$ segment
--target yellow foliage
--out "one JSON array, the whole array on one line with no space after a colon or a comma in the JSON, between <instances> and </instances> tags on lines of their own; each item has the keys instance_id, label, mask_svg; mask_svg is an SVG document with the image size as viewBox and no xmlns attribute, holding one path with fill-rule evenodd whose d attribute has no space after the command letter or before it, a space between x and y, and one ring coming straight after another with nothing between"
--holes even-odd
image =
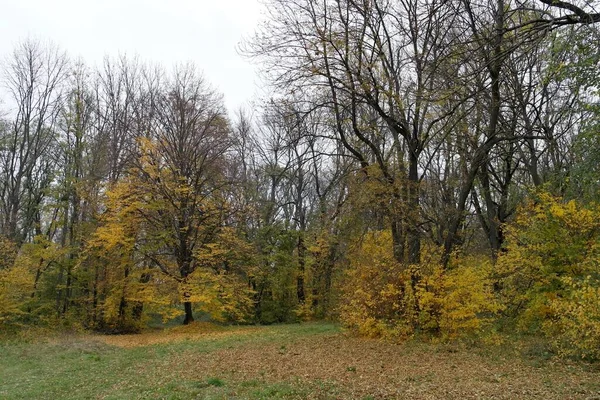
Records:
<instances>
[{"instance_id":1,"label":"yellow foliage","mask_svg":"<svg viewBox=\"0 0 600 400\"><path fill-rule=\"evenodd\" d=\"M218 320L245 320L251 306L251 294L239 277L252 266L253 248L238 236L235 230L222 226L223 215L229 204L219 189L220 183L197 178L195 174L186 175L173 165L166 163L160 151L160 140L140 139L139 144L140 155L138 164L127 177L112 185L106 193L107 210L101 217L102 223L87 242L87 254L98 264L103 276L100 307L104 323L110 327L122 325L127 321L141 323L141 311L160 314L165 320L181 314L181 304L188 301ZM196 173L211 173L207 170Z\"/></svg>"},{"instance_id":2,"label":"yellow foliage","mask_svg":"<svg viewBox=\"0 0 600 400\"><path fill-rule=\"evenodd\" d=\"M184 281L178 284L179 302L189 301L196 304L200 305L200 309L210 315L213 320L220 321L230 321L243 322L247 320L251 313L252 303L251 291L244 282L235 275L222 271L216 271L210 268L198 268Z\"/></svg>"},{"instance_id":3,"label":"yellow foliage","mask_svg":"<svg viewBox=\"0 0 600 400\"><path fill-rule=\"evenodd\" d=\"M557 297L551 300L549 306L552 313L555 317L544 322L544 330L553 340L554 345L562 354L579 357L590 360L600 360L600 281L588 276L580 282L569 277L563 278L563 282L568 289L569 294L565 297Z\"/></svg>"},{"instance_id":4,"label":"yellow foliage","mask_svg":"<svg viewBox=\"0 0 600 400\"><path fill-rule=\"evenodd\" d=\"M14 242L2 235L0 235L0 270L2 269L11 267L13 264L17 255L18 250L17 246Z\"/></svg>"},{"instance_id":5,"label":"yellow foliage","mask_svg":"<svg viewBox=\"0 0 600 400\"><path fill-rule=\"evenodd\" d=\"M32 311L33 300L32 295L35 291L36 281L36 276L39 278L49 266L64 257L65 249L39 236L34 238L33 243L28 243L22 246L18 254L13 253L13 263L7 267L0 269L0 324L5 323L15 322L21 317Z\"/></svg>"},{"instance_id":6,"label":"yellow foliage","mask_svg":"<svg viewBox=\"0 0 600 400\"><path fill-rule=\"evenodd\" d=\"M535 201L527 202L519 211L515 222L506 227L507 238L506 251L498 258L497 275L502 302L506 305L508 315L515 318L519 329L531 332L539 331L547 335L561 354L596 359L600 358L600 281L599 277L600 253L600 208L594 204L583 206L574 201L565 202L546 193L538 193Z\"/></svg>"},{"instance_id":7,"label":"yellow foliage","mask_svg":"<svg viewBox=\"0 0 600 400\"><path fill-rule=\"evenodd\" d=\"M464 259L459 259L456 266L447 271L443 271L440 267L436 267L432 274L424 277L418 286L418 295L422 324L427 329L438 328L443 337L451 338L477 334L492 323L495 315L501 308L494 296L490 277L491 265L489 261L475 257Z\"/></svg>"},{"instance_id":8,"label":"yellow foliage","mask_svg":"<svg viewBox=\"0 0 600 400\"><path fill-rule=\"evenodd\" d=\"M426 332L438 334L445 338L454 338L479 333L491 323L500 306L494 299L490 277L491 267L489 261L483 261L476 258L462 260L450 270L445 271L434 263L428 262L409 268L396 262L392 253L391 234L387 232L369 232L361 242L355 245L350 256L351 267L343 290L346 294L340 310L340 317L343 323L361 335L372 337L406 337L418 332ZM428 257L426 248L423 259L432 260L436 257Z\"/></svg>"},{"instance_id":9,"label":"yellow foliage","mask_svg":"<svg viewBox=\"0 0 600 400\"><path fill-rule=\"evenodd\" d=\"M29 297L33 291L34 277L26 264L16 264L11 267L0 270L0 324L11 322L16 317L22 316L25 313L22 307L24 303Z\"/></svg>"},{"instance_id":10,"label":"yellow foliage","mask_svg":"<svg viewBox=\"0 0 600 400\"><path fill-rule=\"evenodd\" d=\"M343 323L361 335L370 337L387 336L403 336L410 335L413 331L412 322L414 310L412 306L410 290L410 273L394 260L391 243L391 234L387 232L369 232L364 238L353 246L349 255L351 266L343 290L345 294L340 309L340 318Z\"/></svg>"},{"instance_id":11,"label":"yellow foliage","mask_svg":"<svg viewBox=\"0 0 600 400\"><path fill-rule=\"evenodd\" d=\"M505 252L501 252L496 269L496 278L501 289L499 294L509 316L516 318L518 328L524 331L535 331L540 329L545 321L556 318L556 309L550 305L558 297L563 297L572 289L565 283L564 278L579 278L599 272L597 266L600 258L600 209L594 205L582 207L574 201L564 202L559 198L543 193L538 193L535 201L530 201L519 209L515 222L505 228L507 238Z\"/></svg>"}]
</instances>

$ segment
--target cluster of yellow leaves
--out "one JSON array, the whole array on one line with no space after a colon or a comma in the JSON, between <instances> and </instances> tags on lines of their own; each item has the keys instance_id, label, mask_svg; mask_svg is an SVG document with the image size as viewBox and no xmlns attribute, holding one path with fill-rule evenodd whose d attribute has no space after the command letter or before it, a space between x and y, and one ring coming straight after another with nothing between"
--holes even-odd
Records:
<instances>
[{"instance_id":1,"label":"cluster of yellow leaves","mask_svg":"<svg viewBox=\"0 0 600 400\"><path fill-rule=\"evenodd\" d=\"M0 270L11 267L13 264L17 255L18 249L16 243L1 235L0 236Z\"/></svg>"},{"instance_id":2,"label":"cluster of yellow leaves","mask_svg":"<svg viewBox=\"0 0 600 400\"><path fill-rule=\"evenodd\" d=\"M9 320L11 316L17 315L21 313L20 306L19 292L15 290L16 286L12 282L16 279L21 279L24 275L18 269L13 268L14 262L17 252L16 244L4 237L0 235L0 320L0 324Z\"/></svg>"},{"instance_id":3,"label":"cluster of yellow leaves","mask_svg":"<svg viewBox=\"0 0 600 400\"><path fill-rule=\"evenodd\" d=\"M252 262L253 248L238 236L234 229L220 228L217 237L211 242L203 243L193 252L195 272L183 277L173 257L154 255L161 264L161 270L151 264L142 254L147 251L151 254L160 253L160 246L166 246L175 238L176 232L160 231L161 225L150 226L141 218L141 214L156 216L168 209L169 204L159 198L148 198L155 194L133 178L124 180L112 186L107 195L108 212L103 215L103 222L88 241L88 253L101 260L103 275L103 298L100 307L103 323L110 329L125 325L142 325L145 319L135 315L136 305L143 305L144 317L149 314L160 315L165 322L182 314L181 304L189 300L216 321L243 321L247 319L252 306L251 293L239 276L240 271L245 271ZM185 183L178 183L161 174L151 159L144 160L146 173L152 178L159 179L162 185L176 185L172 193L184 191ZM206 200L203 204L204 211L217 216L217 212L209 209L210 203ZM142 147L151 150L150 144L142 142ZM208 230L213 226L204 220Z\"/></svg>"},{"instance_id":4,"label":"cluster of yellow leaves","mask_svg":"<svg viewBox=\"0 0 600 400\"><path fill-rule=\"evenodd\" d=\"M0 240L3 252L6 257L0 271L0 324L13 322L30 312L36 312L35 308L43 306L38 304L33 307L33 300L32 296L36 282L36 276L40 277L53 265L64 256L65 250L53 243L42 237L36 237L32 243L27 243L17 252L16 246L6 239Z\"/></svg>"},{"instance_id":5,"label":"cluster of yellow leaves","mask_svg":"<svg viewBox=\"0 0 600 400\"><path fill-rule=\"evenodd\" d=\"M444 338L455 338L479 333L493 321L493 317L500 309L500 305L495 301L490 277L491 267L489 263L476 258L463 260L451 269L446 271L432 262L425 262L421 265L407 267L396 262L392 255L391 234L387 232L370 232L354 249L351 258L351 266L344 290L346 298L341 307L340 316L342 322L362 335L373 337L379 336L402 337L411 335L418 331L437 334ZM424 259L431 260L438 257L428 257L426 253Z\"/></svg>"},{"instance_id":6,"label":"cluster of yellow leaves","mask_svg":"<svg viewBox=\"0 0 600 400\"><path fill-rule=\"evenodd\" d=\"M558 350L563 354L594 358L600 357L600 259L600 208L593 204L584 207L574 201L565 202L560 198L544 193L538 193L534 201L527 202L519 211L514 223L506 227L507 240L505 252L500 255L496 269L502 303L506 306L507 314L515 319L520 330L528 332L542 332L552 338Z\"/></svg>"},{"instance_id":7,"label":"cluster of yellow leaves","mask_svg":"<svg viewBox=\"0 0 600 400\"><path fill-rule=\"evenodd\" d=\"M490 277L492 269L490 262L482 257L469 257L457 260L452 269L445 271L440 267L434 267L433 272L423 277L417 286L417 296L419 303L421 325L426 329L438 330L443 337L450 338L479 334L492 323L497 312L501 310L501 306L496 300L492 289L493 285Z\"/></svg>"},{"instance_id":8,"label":"cluster of yellow leaves","mask_svg":"<svg viewBox=\"0 0 600 400\"><path fill-rule=\"evenodd\" d=\"M200 306L201 310L209 315L212 320L224 322L229 321L242 322L246 321L250 315L253 303L252 302L251 291L248 287L239 277L224 271L216 271L210 268L199 268L183 282L178 284L179 302L190 301Z\"/></svg>"},{"instance_id":9,"label":"cluster of yellow leaves","mask_svg":"<svg viewBox=\"0 0 600 400\"><path fill-rule=\"evenodd\" d=\"M406 317L410 314L410 301L405 294L407 286L410 286L410 275L394 260L391 244L391 235L387 232L370 232L360 241L355 243L350 253L351 267L347 274L347 278L341 292L345 293L340 309L340 318L343 323L363 336L371 337L386 336L406 336L412 332L410 324Z\"/></svg>"},{"instance_id":10,"label":"cluster of yellow leaves","mask_svg":"<svg viewBox=\"0 0 600 400\"><path fill-rule=\"evenodd\" d=\"M32 293L33 289L33 277L26 265L22 264L18 264L11 267L0 270L0 324L9 322L14 318L24 314L22 306L28 295Z\"/></svg>"},{"instance_id":11,"label":"cluster of yellow leaves","mask_svg":"<svg viewBox=\"0 0 600 400\"><path fill-rule=\"evenodd\" d=\"M553 339L555 347L563 354L594 360L600 359L600 281L588 276L581 281L577 281L570 277L562 278L563 282L568 289L568 297L557 297L550 301L550 309L556 317L545 322L545 330Z\"/></svg>"},{"instance_id":12,"label":"cluster of yellow leaves","mask_svg":"<svg viewBox=\"0 0 600 400\"><path fill-rule=\"evenodd\" d=\"M200 304L201 309L209 314L214 320L244 322L249 318L253 304L252 299L252 291L240 276L251 271L254 264L254 250L250 244L239 237L233 228L222 228L214 241L203 246L195 252L195 258L199 265L195 272L186 280L185 289L190 296L191 301Z\"/></svg>"}]
</instances>

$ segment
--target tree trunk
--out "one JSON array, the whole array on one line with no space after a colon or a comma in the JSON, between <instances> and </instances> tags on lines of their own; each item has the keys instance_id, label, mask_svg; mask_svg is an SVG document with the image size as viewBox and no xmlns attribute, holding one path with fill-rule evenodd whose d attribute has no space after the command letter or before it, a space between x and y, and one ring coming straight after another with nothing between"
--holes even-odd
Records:
<instances>
[{"instance_id":1,"label":"tree trunk","mask_svg":"<svg viewBox=\"0 0 600 400\"><path fill-rule=\"evenodd\" d=\"M298 264L297 287L297 296L299 304L303 305L305 302L305 290L304 279L306 259L306 247L304 241L304 231L299 232L297 247L298 253Z\"/></svg>"},{"instance_id":2,"label":"tree trunk","mask_svg":"<svg viewBox=\"0 0 600 400\"><path fill-rule=\"evenodd\" d=\"M192 308L192 303L188 301L186 301L185 303L184 301L185 319L184 317L183 325L187 325L194 321L193 313Z\"/></svg>"},{"instance_id":3,"label":"tree trunk","mask_svg":"<svg viewBox=\"0 0 600 400\"><path fill-rule=\"evenodd\" d=\"M409 157L408 194L409 198L408 198L410 218L408 233L408 264L420 264L421 242L419 227L420 212L419 189L418 162L418 149L414 148L411 148ZM417 147L413 145L412 147Z\"/></svg>"}]
</instances>

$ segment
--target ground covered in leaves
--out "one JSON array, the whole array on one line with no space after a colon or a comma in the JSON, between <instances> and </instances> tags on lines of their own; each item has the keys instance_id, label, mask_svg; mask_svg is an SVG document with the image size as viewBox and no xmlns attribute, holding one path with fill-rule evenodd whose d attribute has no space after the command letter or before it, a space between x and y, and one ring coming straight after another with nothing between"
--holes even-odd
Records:
<instances>
[{"instance_id":1,"label":"ground covered in leaves","mask_svg":"<svg viewBox=\"0 0 600 400\"><path fill-rule=\"evenodd\" d=\"M202 323L191 326L152 331L136 335L109 336L74 334L31 339L4 339L0 344L0 399L319 399L600 399L600 366L570 362L553 357L539 343L523 341L491 347L409 342L401 344L352 337L331 324L309 324L262 327L223 327Z\"/></svg>"}]
</instances>

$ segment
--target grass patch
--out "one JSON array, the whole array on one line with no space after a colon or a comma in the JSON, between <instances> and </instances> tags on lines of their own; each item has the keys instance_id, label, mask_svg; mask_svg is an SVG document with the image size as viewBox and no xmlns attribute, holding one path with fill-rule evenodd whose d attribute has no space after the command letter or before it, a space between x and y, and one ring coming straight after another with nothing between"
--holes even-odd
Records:
<instances>
[{"instance_id":1,"label":"grass patch","mask_svg":"<svg viewBox=\"0 0 600 400\"><path fill-rule=\"evenodd\" d=\"M218 378L208 378L206 382L208 386L210 386L221 387L225 385L224 381Z\"/></svg>"}]
</instances>

